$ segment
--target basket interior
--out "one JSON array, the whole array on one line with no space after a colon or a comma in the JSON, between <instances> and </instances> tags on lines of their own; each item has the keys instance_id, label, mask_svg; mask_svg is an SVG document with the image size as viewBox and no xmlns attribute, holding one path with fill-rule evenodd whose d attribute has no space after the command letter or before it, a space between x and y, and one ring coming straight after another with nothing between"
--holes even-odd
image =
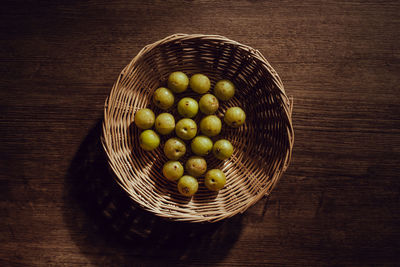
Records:
<instances>
[{"instance_id":1,"label":"basket interior","mask_svg":"<svg viewBox=\"0 0 400 267\"><path fill-rule=\"evenodd\" d=\"M289 133L290 123L284 107L286 101L285 96L273 80L270 71L263 62L253 56L252 51L233 43L204 39L181 39L162 43L145 49L123 70L110 95L105 112L104 141L110 164L118 177L118 181L136 202L157 215L177 220L198 221L216 221L233 215L246 209L271 190L282 172L290 150ZM164 163L168 160L161 149L166 140L174 135L162 136L161 146L150 153L140 148L138 138L140 131L134 124L133 119L135 111L142 108L149 107L157 114L164 112L152 104L152 94L159 86L165 86L168 75L174 71L183 71L189 76L196 73L203 73L211 79L212 88L219 79L230 79L237 88L234 98L226 102L221 101L217 116L222 117L228 107L239 106L247 113L246 124L236 130L224 125L221 134L212 141L223 138L228 139L234 145L234 152L231 158L225 161L220 161L211 156L206 157L208 169L219 168L227 175L227 185L217 193L211 192L204 186L204 178L199 178L199 190L192 199L179 195L175 182L171 182L163 178L161 170ZM198 100L202 96L188 90L181 94L176 94L176 100L188 96ZM199 113L194 119L197 123L203 115ZM177 120L179 116L173 108L172 112ZM189 153L180 161L185 162ZM190 142L186 142L188 150L190 150Z\"/></svg>"}]
</instances>

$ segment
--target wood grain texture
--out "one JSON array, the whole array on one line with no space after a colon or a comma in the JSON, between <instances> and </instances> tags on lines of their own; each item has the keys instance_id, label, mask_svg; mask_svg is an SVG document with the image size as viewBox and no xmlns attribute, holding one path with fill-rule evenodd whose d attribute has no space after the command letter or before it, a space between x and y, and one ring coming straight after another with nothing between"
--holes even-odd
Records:
<instances>
[{"instance_id":1,"label":"wood grain texture","mask_svg":"<svg viewBox=\"0 0 400 267\"><path fill-rule=\"evenodd\" d=\"M400 260L400 206L400 119L400 87L400 5L398 1L200 1L3 1L1 12L0 89L0 266L61 266L155 266L159 265L202 266L269 266L396 265ZM282 78L287 92L294 98L293 118L295 133L295 143L291 165L269 199L262 200L242 215L215 225L194 226L183 224L173 224L154 218L131 204L115 185L104 163L104 156L97 142L104 101L120 71L144 45L178 32L219 34L251 46L261 51Z\"/></svg>"}]
</instances>

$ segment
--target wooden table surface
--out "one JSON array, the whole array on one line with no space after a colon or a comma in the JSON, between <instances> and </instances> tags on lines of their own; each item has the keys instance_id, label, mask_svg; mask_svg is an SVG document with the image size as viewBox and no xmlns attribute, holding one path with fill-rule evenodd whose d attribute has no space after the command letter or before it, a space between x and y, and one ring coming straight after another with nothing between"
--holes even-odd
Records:
<instances>
[{"instance_id":1,"label":"wooden table surface","mask_svg":"<svg viewBox=\"0 0 400 267\"><path fill-rule=\"evenodd\" d=\"M400 160L400 34L400 2L394 1L158 1L2 1L1 15L0 148L0 266L167 266L266 266L336 266L395 265L400 263ZM269 199L263 199L243 214L217 224L191 225L163 221L137 208L113 182L99 143L100 129L104 102L119 73L143 46L174 33L196 33L219 34L251 46L261 51L280 75L288 94L294 98L293 120L295 132L295 143L291 165Z\"/></svg>"}]
</instances>

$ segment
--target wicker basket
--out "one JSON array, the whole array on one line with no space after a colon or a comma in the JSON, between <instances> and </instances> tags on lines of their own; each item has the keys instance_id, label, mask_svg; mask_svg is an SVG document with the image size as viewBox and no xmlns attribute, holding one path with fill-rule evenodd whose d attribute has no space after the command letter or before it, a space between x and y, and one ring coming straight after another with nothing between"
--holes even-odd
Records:
<instances>
[{"instance_id":1,"label":"wicker basket","mask_svg":"<svg viewBox=\"0 0 400 267\"><path fill-rule=\"evenodd\" d=\"M116 175L118 183L131 197L145 209L159 216L181 221L202 222L206 221L213 222L229 217L244 211L264 196L269 194L288 166L290 161L294 137L291 114L292 105L285 93L283 85L278 75L259 51L221 36L176 34L144 47L132 61L123 70L114 85L105 105L102 143L109 159L109 163ZM180 195L174 182L167 181L162 175L161 170L163 165L167 160L161 148L167 137L163 137L160 147L151 152L144 151L139 147L138 138L140 131L134 126L133 119L136 110L146 107L152 108L156 114L162 112L151 104L152 94L156 88L165 85L168 75L174 71L182 71L189 75L196 73L206 74L211 80L212 86L220 79L230 79L237 87L235 97L227 102L221 102L217 115L222 117L227 108L238 105L245 110L247 117L245 125L237 129L224 127L220 136L231 141L235 148L234 154L228 161L219 161L211 156L207 158L208 168L220 168L227 175L227 185L217 193L209 192L204 185L203 179L199 177L199 189L195 196L189 199ZM189 90L177 97L190 96L198 99L200 97Z\"/></svg>"}]
</instances>

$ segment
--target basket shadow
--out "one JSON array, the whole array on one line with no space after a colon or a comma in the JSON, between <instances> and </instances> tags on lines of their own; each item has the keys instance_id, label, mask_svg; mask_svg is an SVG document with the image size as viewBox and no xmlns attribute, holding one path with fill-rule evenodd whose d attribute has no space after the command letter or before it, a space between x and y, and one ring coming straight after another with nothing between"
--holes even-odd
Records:
<instances>
[{"instance_id":1,"label":"basket shadow","mask_svg":"<svg viewBox=\"0 0 400 267\"><path fill-rule=\"evenodd\" d=\"M189 261L194 258L199 261L206 257L207 262L217 262L223 259L238 238L241 231L242 215L216 223L207 223L197 224L171 221L154 215L146 211L133 202L115 181L112 173L108 167L107 159L100 142L102 126L100 120L84 140L69 167L65 180L64 193L64 220L70 232L71 239L76 243L82 253L95 265L99 265L109 262L118 265L125 265L130 264L132 260L148 262L154 260L161 261L165 259L182 262Z\"/></svg>"}]
</instances>

